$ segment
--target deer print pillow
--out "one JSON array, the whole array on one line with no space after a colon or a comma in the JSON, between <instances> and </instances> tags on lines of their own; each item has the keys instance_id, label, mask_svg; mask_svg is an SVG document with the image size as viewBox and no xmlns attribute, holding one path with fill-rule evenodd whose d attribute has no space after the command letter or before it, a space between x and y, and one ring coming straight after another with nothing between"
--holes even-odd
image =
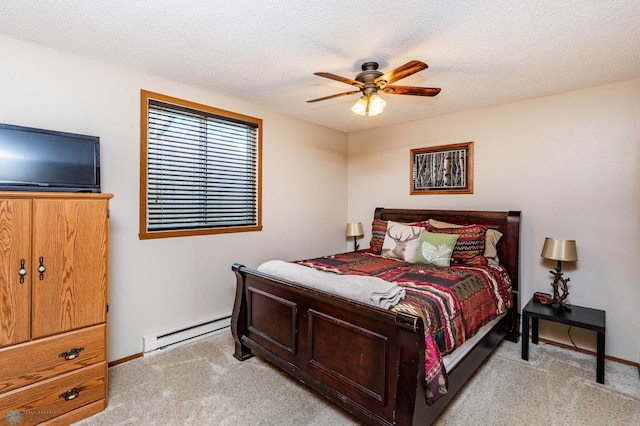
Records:
<instances>
[{"instance_id":1,"label":"deer print pillow","mask_svg":"<svg viewBox=\"0 0 640 426\"><path fill-rule=\"evenodd\" d=\"M410 262L414 260L423 228L416 226L410 226L388 220L387 228L382 248L381 254L383 257L394 258L405 261Z\"/></svg>"}]
</instances>

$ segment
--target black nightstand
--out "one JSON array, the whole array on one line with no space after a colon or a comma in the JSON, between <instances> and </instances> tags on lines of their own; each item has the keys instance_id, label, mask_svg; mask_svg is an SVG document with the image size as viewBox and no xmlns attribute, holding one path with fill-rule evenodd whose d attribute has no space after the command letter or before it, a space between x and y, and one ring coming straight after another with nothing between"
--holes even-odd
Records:
<instances>
[{"instance_id":1,"label":"black nightstand","mask_svg":"<svg viewBox=\"0 0 640 426\"><path fill-rule=\"evenodd\" d=\"M596 331L597 335L597 362L596 381L601 384L604 384L605 345L606 312L601 310L571 305L571 312L557 310L547 305L535 303L531 299L522 311L523 325L522 332L523 336L522 343L522 360L528 360L528 351L529 339L528 335L529 323L529 319L532 318L532 326L531 339L533 344L538 344L538 320L541 319Z\"/></svg>"}]
</instances>

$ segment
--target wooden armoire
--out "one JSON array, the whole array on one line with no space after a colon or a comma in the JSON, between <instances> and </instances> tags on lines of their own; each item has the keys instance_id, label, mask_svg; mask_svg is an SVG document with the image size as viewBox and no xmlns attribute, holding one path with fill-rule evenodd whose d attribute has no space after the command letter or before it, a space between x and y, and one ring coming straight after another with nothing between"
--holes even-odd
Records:
<instances>
[{"instance_id":1,"label":"wooden armoire","mask_svg":"<svg viewBox=\"0 0 640 426\"><path fill-rule=\"evenodd\" d=\"M103 410L107 403L107 320L108 304L109 202L112 194L90 194L31 192L0 192L0 417L13 424L25 425L42 423L53 424L69 424Z\"/></svg>"}]
</instances>

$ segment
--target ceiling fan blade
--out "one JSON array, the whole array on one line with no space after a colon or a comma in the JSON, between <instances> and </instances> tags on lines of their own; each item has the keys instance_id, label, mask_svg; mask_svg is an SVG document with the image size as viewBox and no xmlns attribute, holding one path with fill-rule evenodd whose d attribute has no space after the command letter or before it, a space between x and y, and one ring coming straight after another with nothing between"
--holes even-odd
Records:
<instances>
[{"instance_id":1,"label":"ceiling fan blade","mask_svg":"<svg viewBox=\"0 0 640 426\"><path fill-rule=\"evenodd\" d=\"M442 90L439 88L432 88L409 86L397 86L391 85L379 90L382 92L392 94L410 95L423 96L435 96Z\"/></svg>"},{"instance_id":2,"label":"ceiling fan blade","mask_svg":"<svg viewBox=\"0 0 640 426\"><path fill-rule=\"evenodd\" d=\"M359 89L354 91L352 91L340 93L324 97L311 100L306 101L309 103L311 103L326 100L334 98L353 94L360 93Z\"/></svg>"},{"instance_id":3,"label":"ceiling fan blade","mask_svg":"<svg viewBox=\"0 0 640 426\"><path fill-rule=\"evenodd\" d=\"M404 65L393 70L375 79L374 82L378 84L383 81L386 81L386 85L389 85L399 80L422 70L427 68L429 66L421 61L413 60Z\"/></svg>"},{"instance_id":4,"label":"ceiling fan blade","mask_svg":"<svg viewBox=\"0 0 640 426\"><path fill-rule=\"evenodd\" d=\"M331 73L323 72L317 72L313 74L315 75L331 79L348 84L356 86L361 88L364 87L364 83L351 79L339 76Z\"/></svg>"}]
</instances>

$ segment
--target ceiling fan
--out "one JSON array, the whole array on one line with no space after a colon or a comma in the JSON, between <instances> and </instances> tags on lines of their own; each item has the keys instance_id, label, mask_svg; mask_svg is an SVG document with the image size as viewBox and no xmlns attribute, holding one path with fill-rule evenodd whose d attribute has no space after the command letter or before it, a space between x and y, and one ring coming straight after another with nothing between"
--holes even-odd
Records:
<instances>
[{"instance_id":1,"label":"ceiling fan","mask_svg":"<svg viewBox=\"0 0 640 426\"><path fill-rule=\"evenodd\" d=\"M420 96L436 96L442 89L434 88L392 85L397 81L427 68L428 64L414 60L389 72L385 73L378 70L378 62L367 62L361 65L362 71L353 79L347 78L326 72L317 72L313 74L355 86L359 89L306 101L310 103L321 101L352 94L363 93L351 110L361 115L376 115L382 112L386 103L378 94L378 92L393 94L398 94Z\"/></svg>"}]
</instances>

